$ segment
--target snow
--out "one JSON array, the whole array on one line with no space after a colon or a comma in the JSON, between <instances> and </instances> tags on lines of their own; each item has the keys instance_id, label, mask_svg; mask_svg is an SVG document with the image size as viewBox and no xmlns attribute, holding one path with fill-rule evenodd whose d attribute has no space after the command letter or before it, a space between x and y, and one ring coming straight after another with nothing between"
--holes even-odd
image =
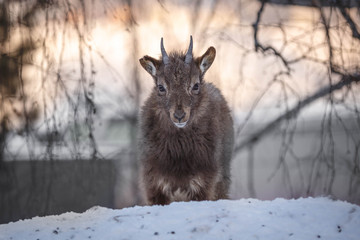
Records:
<instances>
[{"instance_id":1,"label":"snow","mask_svg":"<svg viewBox=\"0 0 360 240\"><path fill-rule=\"evenodd\" d=\"M204 239L208 240L215 239L233 240L238 239L262 239L266 240L297 239L305 240L318 239L335 239L360 240L360 207L346 202L336 201L326 198L303 198L295 200L276 199L272 201L262 201L254 199L227 200L196 202L178 202L165 206L151 206L127 208L119 210L115 210L101 207L94 207L83 213L76 213L70 212L55 216L38 217L28 220L23 220L13 223L0 225L0 240L33 239L78 239L82 240L89 239L129 239Z\"/></svg>"}]
</instances>

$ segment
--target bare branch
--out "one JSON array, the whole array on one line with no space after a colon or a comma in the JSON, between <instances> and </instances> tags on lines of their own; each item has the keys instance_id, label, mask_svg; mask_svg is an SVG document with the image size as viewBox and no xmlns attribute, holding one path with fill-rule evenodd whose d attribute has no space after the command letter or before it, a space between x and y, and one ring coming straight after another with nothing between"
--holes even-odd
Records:
<instances>
[{"instance_id":1,"label":"bare branch","mask_svg":"<svg viewBox=\"0 0 360 240\"><path fill-rule=\"evenodd\" d=\"M250 136L249 138L239 143L235 148L235 152L239 151L246 147L255 143L261 138L268 134L277 128L284 120L292 118L299 114L307 105L309 105L318 99L323 97L334 92L343 88L343 87L350 86L351 84L360 82L360 74L355 75L343 75L340 81L335 84L321 88L312 95L301 101L294 107L288 111L278 117L269 123L264 127Z\"/></svg>"},{"instance_id":2,"label":"bare branch","mask_svg":"<svg viewBox=\"0 0 360 240\"><path fill-rule=\"evenodd\" d=\"M341 13L344 18L347 22L352 32L352 36L360 40L360 34L357 28L355 23L352 19L348 12L346 10L344 6L343 5L341 0L336 0L336 2Z\"/></svg>"},{"instance_id":3,"label":"bare branch","mask_svg":"<svg viewBox=\"0 0 360 240\"><path fill-rule=\"evenodd\" d=\"M271 52L276 56L281 59L281 60L289 73L291 69L290 70L289 64L285 57L277 50L274 47L270 46L265 46L260 43L258 39L258 32L259 24L261 20L261 17L263 13L267 0L262 0L262 3L260 8L257 14L257 18L254 24L252 25L254 30L254 41L255 49L256 53L259 49L265 54L265 53L270 51Z\"/></svg>"}]
</instances>

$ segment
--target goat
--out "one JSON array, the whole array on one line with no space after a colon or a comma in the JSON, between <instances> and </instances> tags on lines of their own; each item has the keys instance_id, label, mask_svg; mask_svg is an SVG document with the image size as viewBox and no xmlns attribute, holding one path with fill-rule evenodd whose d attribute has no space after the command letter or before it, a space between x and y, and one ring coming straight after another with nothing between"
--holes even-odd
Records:
<instances>
[{"instance_id":1,"label":"goat","mask_svg":"<svg viewBox=\"0 0 360 240\"><path fill-rule=\"evenodd\" d=\"M143 105L140 115L139 153L141 165L140 175L147 202L151 205L165 205L175 201L190 201L213 200L228 198L228 191L230 183L230 163L233 145L233 123L229 108L219 89L212 84L204 81L204 75L214 61L216 51L214 47L210 47L201 57L193 58L193 45L192 36L190 36L190 44L186 53L172 52L168 55L165 50L162 37L160 45L162 57L158 60L146 55L139 60L141 65L153 78L155 85L149 97Z\"/></svg>"}]
</instances>

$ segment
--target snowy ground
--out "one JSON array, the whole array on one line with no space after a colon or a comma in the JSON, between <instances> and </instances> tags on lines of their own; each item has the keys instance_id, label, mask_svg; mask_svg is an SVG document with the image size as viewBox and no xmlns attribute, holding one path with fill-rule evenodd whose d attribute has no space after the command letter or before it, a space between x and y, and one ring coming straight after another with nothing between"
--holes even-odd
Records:
<instances>
[{"instance_id":1,"label":"snowy ground","mask_svg":"<svg viewBox=\"0 0 360 240\"><path fill-rule=\"evenodd\" d=\"M233 240L238 239L259 239L270 240L293 239L309 240L314 239L333 239L360 240L360 207L345 202L335 201L325 198L307 198L294 200L277 199L273 201L263 201L252 199L245 199L233 201L229 200L224 200L213 202L174 203L168 206L138 207L115 210L99 207L94 207L83 213L67 213L57 216L38 217L31 219L8 224L0 225L0 239L16 240L31 239L37 240L50 239L118 239L142 239L204 239L208 240L215 239Z\"/></svg>"}]
</instances>

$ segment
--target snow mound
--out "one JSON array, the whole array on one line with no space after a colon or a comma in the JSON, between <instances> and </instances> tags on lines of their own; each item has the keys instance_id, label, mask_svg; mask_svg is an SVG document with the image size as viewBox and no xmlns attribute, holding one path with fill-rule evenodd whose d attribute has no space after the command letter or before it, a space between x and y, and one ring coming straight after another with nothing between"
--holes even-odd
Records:
<instances>
[{"instance_id":1,"label":"snow mound","mask_svg":"<svg viewBox=\"0 0 360 240\"><path fill-rule=\"evenodd\" d=\"M36 217L30 220L24 220L13 223L0 225L0 240L33 239L78 239L82 240L89 239L129 239L182 239L204 239L208 240L252 239L277 240L284 239L324 239L328 240L335 239L360 240L360 207L341 201L334 201L327 198L307 198L294 200L277 199L272 201L262 201L253 199L209 201L199 202L179 202L166 206L156 206L136 207L119 210L114 210L101 207L94 207L83 213L76 213L70 212L56 216Z\"/></svg>"}]
</instances>

